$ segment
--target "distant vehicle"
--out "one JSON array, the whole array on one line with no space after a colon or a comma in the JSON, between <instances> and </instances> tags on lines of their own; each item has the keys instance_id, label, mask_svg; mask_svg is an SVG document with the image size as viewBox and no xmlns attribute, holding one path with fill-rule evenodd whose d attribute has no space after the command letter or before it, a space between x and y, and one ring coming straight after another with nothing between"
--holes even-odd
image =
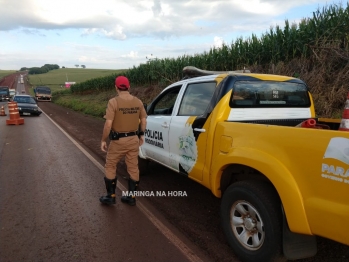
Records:
<instances>
[{"instance_id":1,"label":"distant vehicle","mask_svg":"<svg viewBox=\"0 0 349 262\"><path fill-rule=\"evenodd\" d=\"M51 101L52 96L50 87L44 86L37 86L34 90L36 100L39 101Z\"/></svg>"},{"instance_id":2,"label":"distant vehicle","mask_svg":"<svg viewBox=\"0 0 349 262\"><path fill-rule=\"evenodd\" d=\"M18 110L21 116L22 115L34 115L39 116L42 112L39 108L36 101L33 96L27 95L15 95L13 99L13 101L17 102Z\"/></svg>"},{"instance_id":3,"label":"distant vehicle","mask_svg":"<svg viewBox=\"0 0 349 262\"><path fill-rule=\"evenodd\" d=\"M10 96L9 87L7 86L0 86L0 101L8 101L10 100Z\"/></svg>"},{"instance_id":4,"label":"distant vehicle","mask_svg":"<svg viewBox=\"0 0 349 262\"><path fill-rule=\"evenodd\" d=\"M13 98L15 95L16 94L16 90L14 89L9 89L10 96L10 100L13 99Z\"/></svg>"}]
</instances>

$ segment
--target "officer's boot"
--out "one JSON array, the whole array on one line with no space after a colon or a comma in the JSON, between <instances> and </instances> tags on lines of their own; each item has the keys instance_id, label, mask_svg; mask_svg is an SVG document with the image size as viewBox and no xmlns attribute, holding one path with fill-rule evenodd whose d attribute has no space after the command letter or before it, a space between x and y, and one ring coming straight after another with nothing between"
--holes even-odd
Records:
<instances>
[{"instance_id":1,"label":"officer's boot","mask_svg":"<svg viewBox=\"0 0 349 262\"><path fill-rule=\"evenodd\" d=\"M115 196L115 191L117 182L117 178L113 179L109 179L105 177L104 176L105 186L106 184L107 195L105 196L100 197L100 202L104 204L111 205L109 204L114 204L116 203Z\"/></svg>"},{"instance_id":2,"label":"officer's boot","mask_svg":"<svg viewBox=\"0 0 349 262\"><path fill-rule=\"evenodd\" d=\"M129 188L128 191L129 191L127 196L123 196L121 197L121 201L124 203L126 203L132 206L136 205L136 202L135 193L137 190L139 181L135 181L130 178L129 177L128 184Z\"/></svg>"}]
</instances>

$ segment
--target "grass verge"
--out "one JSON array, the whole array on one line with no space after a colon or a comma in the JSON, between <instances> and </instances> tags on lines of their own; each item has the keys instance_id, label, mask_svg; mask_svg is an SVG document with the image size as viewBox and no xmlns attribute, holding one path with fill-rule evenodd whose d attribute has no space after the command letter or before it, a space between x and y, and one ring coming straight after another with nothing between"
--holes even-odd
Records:
<instances>
[{"instance_id":1,"label":"grass verge","mask_svg":"<svg viewBox=\"0 0 349 262\"><path fill-rule=\"evenodd\" d=\"M81 95L74 94L68 89L65 90L57 91L53 93L53 98L52 102L57 104L85 114L100 118L104 116L108 101L117 95L115 89L97 93L93 93ZM130 93L135 96L139 98L144 103L148 104L161 92L162 88L157 86L152 86L150 87L137 87L131 88Z\"/></svg>"}]
</instances>

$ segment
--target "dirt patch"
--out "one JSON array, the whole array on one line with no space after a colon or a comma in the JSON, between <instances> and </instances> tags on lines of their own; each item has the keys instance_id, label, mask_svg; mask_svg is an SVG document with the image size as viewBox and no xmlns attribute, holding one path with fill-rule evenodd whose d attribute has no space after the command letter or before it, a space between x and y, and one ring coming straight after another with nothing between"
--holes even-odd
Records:
<instances>
[{"instance_id":1,"label":"dirt patch","mask_svg":"<svg viewBox=\"0 0 349 262\"><path fill-rule=\"evenodd\" d=\"M15 89L16 85L16 77L20 75L21 73L22 72L18 72L13 74L12 74L8 76L6 76L0 80L0 85L3 86L7 86L11 89Z\"/></svg>"}]
</instances>

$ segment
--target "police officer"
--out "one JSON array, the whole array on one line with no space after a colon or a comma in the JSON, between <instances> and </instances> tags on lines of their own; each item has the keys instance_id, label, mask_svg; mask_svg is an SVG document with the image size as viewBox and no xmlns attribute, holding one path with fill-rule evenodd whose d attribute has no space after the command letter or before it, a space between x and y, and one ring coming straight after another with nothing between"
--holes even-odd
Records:
<instances>
[{"instance_id":1,"label":"police officer","mask_svg":"<svg viewBox=\"0 0 349 262\"><path fill-rule=\"evenodd\" d=\"M115 85L117 96L109 100L106 111L105 122L101 143L101 150L107 153L105 167L105 175L104 179L108 195L100 197L100 202L104 204L115 204L115 191L117 182L116 171L118 162L124 157L130 177L128 181L128 195L122 196L121 201L132 206L136 205L135 192L137 189L139 181L138 156L139 148L144 142L144 133L146 126L146 119L147 115L141 100L129 94L129 90L130 86L129 81L125 76L118 76L115 80ZM107 140L109 136L110 142L109 147L107 147Z\"/></svg>"}]
</instances>

